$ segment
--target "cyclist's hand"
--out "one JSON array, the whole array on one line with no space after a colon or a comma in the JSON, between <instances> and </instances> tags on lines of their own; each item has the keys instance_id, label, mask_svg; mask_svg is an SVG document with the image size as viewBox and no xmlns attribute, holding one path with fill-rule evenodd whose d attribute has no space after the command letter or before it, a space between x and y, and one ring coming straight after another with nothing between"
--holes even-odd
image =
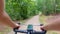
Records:
<instances>
[{"instance_id":1,"label":"cyclist's hand","mask_svg":"<svg viewBox=\"0 0 60 34\"><path fill-rule=\"evenodd\" d=\"M20 28L20 24L16 24L17 26L13 29L19 29Z\"/></svg>"},{"instance_id":2,"label":"cyclist's hand","mask_svg":"<svg viewBox=\"0 0 60 34\"><path fill-rule=\"evenodd\" d=\"M46 34L47 30L44 29L43 26L40 26L40 28L43 32L44 31L45 34Z\"/></svg>"},{"instance_id":3,"label":"cyclist's hand","mask_svg":"<svg viewBox=\"0 0 60 34\"><path fill-rule=\"evenodd\" d=\"M18 30L20 27L19 23L18 25L17 23L15 28L13 28L13 31Z\"/></svg>"},{"instance_id":4,"label":"cyclist's hand","mask_svg":"<svg viewBox=\"0 0 60 34\"><path fill-rule=\"evenodd\" d=\"M19 24L16 28L17 29L21 28L20 27Z\"/></svg>"},{"instance_id":5,"label":"cyclist's hand","mask_svg":"<svg viewBox=\"0 0 60 34\"><path fill-rule=\"evenodd\" d=\"M40 26L40 28L43 32L44 30L43 26Z\"/></svg>"},{"instance_id":6,"label":"cyclist's hand","mask_svg":"<svg viewBox=\"0 0 60 34\"><path fill-rule=\"evenodd\" d=\"M17 23L15 29L19 29L20 27L20 23Z\"/></svg>"}]
</instances>

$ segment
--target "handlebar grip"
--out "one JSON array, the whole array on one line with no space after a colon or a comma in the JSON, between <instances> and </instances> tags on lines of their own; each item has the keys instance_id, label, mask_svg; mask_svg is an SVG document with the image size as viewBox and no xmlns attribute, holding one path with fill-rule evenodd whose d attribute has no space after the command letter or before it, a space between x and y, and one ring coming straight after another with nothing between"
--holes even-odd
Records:
<instances>
[{"instance_id":1,"label":"handlebar grip","mask_svg":"<svg viewBox=\"0 0 60 34\"><path fill-rule=\"evenodd\" d=\"M43 24L40 24L40 26L43 26Z\"/></svg>"},{"instance_id":2,"label":"handlebar grip","mask_svg":"<svg viewBox=\"0 0 60 34\"><path fill-rule=\"evenodd\" d=\"M17 23L19 25L22 23Z\"/></svg>"}]
</instances>

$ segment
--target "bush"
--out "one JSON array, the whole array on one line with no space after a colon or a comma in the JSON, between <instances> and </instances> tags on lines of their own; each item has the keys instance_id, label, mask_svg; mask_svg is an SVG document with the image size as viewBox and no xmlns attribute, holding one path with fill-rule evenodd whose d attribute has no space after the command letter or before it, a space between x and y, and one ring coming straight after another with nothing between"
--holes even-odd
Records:
<instances>
[{"instance_id":1,"label":"bush","mask_svg":"<svg viewBox=\"0 0 60 34\"><path fill-rule=\"evenodd\" d=\"M26 19L36 14L38 14L36 10L36 7L34 6L36 6L34 1L28 0L6 0L6 10L8 14L9 14L13 21L14 20Z\"/></svg>"}]
</instances>

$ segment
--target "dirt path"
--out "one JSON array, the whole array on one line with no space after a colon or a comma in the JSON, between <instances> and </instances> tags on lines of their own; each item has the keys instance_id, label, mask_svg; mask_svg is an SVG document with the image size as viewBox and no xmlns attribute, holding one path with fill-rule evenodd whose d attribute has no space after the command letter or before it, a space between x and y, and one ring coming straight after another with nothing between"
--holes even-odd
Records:
<instances>
[{"instance_id":1,"label":"dirt path","mask_svg":"<svg viewBox=\"0 0 60 34\"><path fill-rule=\"evenodd\" d=\"M27 20L25 24L28 25L28 24L32 24L32 25L40 25L40 21L39 21L39 15L37 15ZM57 31L55 32L55 31L48 32L47 34L60 34L60 32ZM40 31L40 26L33 26L33 29L36 30ZM21 30L25 29L24 30L27 29L27 26L24 26L24 25L20 27ZM14 32L12 31L7 34L14 34ZM18 34L22 34L22 33L18 33ZM24 34L24 33L23 34Z\"/></svg>"},{"instance_id":2,"label":"dirt path","mask_svg":"<svg viewBox=\"0 0 60 34\"><path fill-rule=\"evenodd\" d=\"M37 15L33 17L26 21L25 25L26 24L26 25L30 24L35 25L40 25L39 19L39 15ZM36 30L40 31L40 26L33 26L33 29ZM20 29L22 30L23 29L27 29L27 26L24 26L23 24L23 27L22 25ZM12 31L8 34L12 34L10 33L14 34L14 32ZM19 33L18 32L18 34L19 34ZM21 33L20 32L20 34L21 34Z\"/></svg>"}]
</instances>

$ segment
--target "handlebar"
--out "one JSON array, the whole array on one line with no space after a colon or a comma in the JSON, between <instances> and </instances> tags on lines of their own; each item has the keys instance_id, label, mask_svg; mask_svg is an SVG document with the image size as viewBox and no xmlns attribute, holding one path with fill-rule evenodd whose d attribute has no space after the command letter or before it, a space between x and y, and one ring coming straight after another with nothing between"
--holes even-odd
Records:
<instances>
[{"instance_id":1,"label":"handlebar","mask_svg":"<svg viewBox=\"0 0 60 34\"><path fill-rule=\"evenodd\" d=\"M31 30L31 34L46 34L46 31L40 31L42 32L33 30L32 32ZM28 33L28 30L15 30L15 32L24 33Z\"/></svg>"},{"instance_id":2,"label":"handlebar","mask_svg":"<svg viewBox=\"0 0 60 34\"><path fill-rule=\"evenodd\" d=\"M17 34L17 32L21 33L32 34L46 34L46 30L38 31L33 30L33 26L42 26L42 24L40 25L28 25L27 30L19 30L16 28L14 28L14 30L15 34ZM25 26L27 26L26 24Z\"/></svg>"},{"instance_id":3,"label":"handlebar","mask_svg":"<svg viewBox=\"0 0 60 34\"><path fill-rule=\"evenodd\" d=\"M27 30L15 30L15 32L26 33L27 33Z\"/></svg>"}]
</instances>

